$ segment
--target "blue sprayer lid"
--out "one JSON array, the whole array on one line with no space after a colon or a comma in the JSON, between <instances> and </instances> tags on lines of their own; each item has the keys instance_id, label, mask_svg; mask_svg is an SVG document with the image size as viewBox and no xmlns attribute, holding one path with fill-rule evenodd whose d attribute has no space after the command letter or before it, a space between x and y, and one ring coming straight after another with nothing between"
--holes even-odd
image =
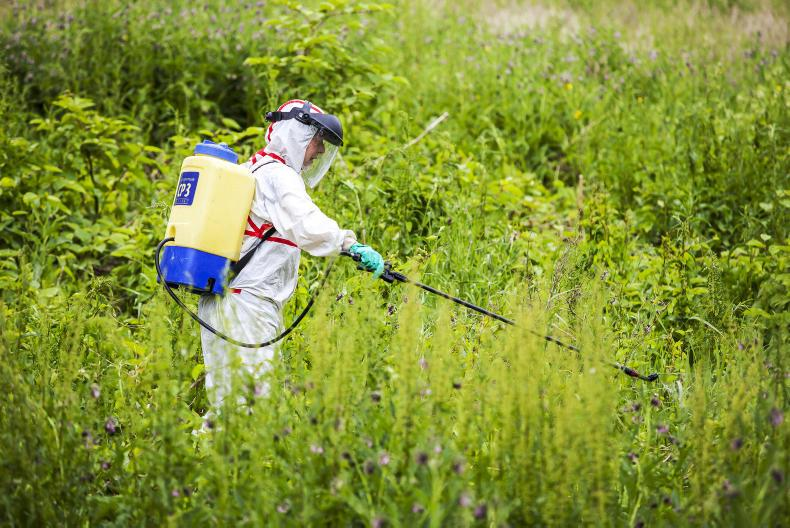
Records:
<instances>
[{"instance_id":1,"label":"blue sprayer lid","mask_svg":"<svg viewBox=\"0 0 790 528\"><path fill-rule=\"evenodd\" d=\"M225 143L217 144L209 140L205 140L194 148L194 154L199 154L213 156L230 162L236 164L238 160L238 155Z\"/></svg>"}]
</instances>

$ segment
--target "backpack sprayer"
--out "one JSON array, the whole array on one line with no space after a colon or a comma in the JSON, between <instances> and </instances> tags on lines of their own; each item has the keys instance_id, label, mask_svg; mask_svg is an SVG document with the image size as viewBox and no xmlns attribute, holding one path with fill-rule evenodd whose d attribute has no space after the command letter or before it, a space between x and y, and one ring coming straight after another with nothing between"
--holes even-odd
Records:
<instances>
[{"instance_id":1,"label":"backpack sprayer","mask_svg":"<svg viewBox=\"0 0 790 528\"><path fill-rule=\"evenodd\" d=\"M172 289L179 288L202 295L224 295L227 284L241 271L259 246L275 233L274 226L240 259L240 253L246 219L250 210L255 188L254 175L237 164L238 156L225 144L217 144L206 140L195 147L194 156L187 157L183 162L165 238L156 246L155 257L157 279L176 303L200 325L231 344L247 348L258 348L271 345L286 337L305 317L314 303L316 293L311 297L306 306L289 327L273 339L260 343L245 343L238 341L214 328L189 309ZM424 290L510 325L515 325L514 321L424 284L412 280L391 268L388 261L380 278L390 284L396 282L412 284ZM645 376L633 369L618 363L609 364L631 377L650 382L656 381L659 376L655 373ZM556 338L529 330L548 341L578 353L579 349ZM323 288L334 263L333 258L326 267L318 291ZM350 257L359 262L360 256L343 250L342 255Z\"/></svg>"}]
</instances>

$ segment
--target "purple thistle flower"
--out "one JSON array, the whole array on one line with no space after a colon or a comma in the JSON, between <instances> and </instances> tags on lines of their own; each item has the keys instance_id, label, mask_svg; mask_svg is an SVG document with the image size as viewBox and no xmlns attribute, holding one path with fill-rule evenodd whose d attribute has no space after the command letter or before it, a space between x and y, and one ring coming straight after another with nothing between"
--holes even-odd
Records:
<instances>
[{"instance_id":1,"label":"purple thistle flower","mask_svg":"<svg viewBox=\"0 0 790 528\"><path fill-rule=\"evenodd\" d=\"M429 457L427 453L421 451L421 452L417 453L416 457L416 461L418 465L426 465L429 459Z\"/></svg>"},{"instance_id":2,"label":"purple thistle flower","mask_svg":"<svg viewBox=\"0 0 790 528\"><path fill-rule=\"evenodd\" d=\"M666 424L661 424L657 426L656 431L659 434L665 434L669 432L669 428Z\"/></svg>"},{"instance_id":3,"label":"purple thistle flower","mask_svg":"<svg viewBox=\"0 0 790 528\"><path fill-rule=\"evenodd\" d=\"M425 509L420 503L414 502L411 509L412 513L419 514L424 512L426 510Z\"/></svg>"},{"instance_id":4,"label":"purple thistle flower","mask_svg":"<svg viewBox=\"0 0 790 528\"><path fill-rule=\"evenodd\" d=\"M102 460L100 465L101 469L106 471L106 470L110 469L111 465L109 461L103 460Z\"/></svg>"},{"instance_id":5,"label":"purple thistle flower","mask_svg":"<svg viewBox=\"0 0 790 528\"><path fill-rule=\"evenodd\" d=\"M373 391L370 396L372 401L375 403L379 403L381 400L381 395L380 391Z\"/></svg>"},{"instance_id":6,"label":"purple thistle flower","mask_svg":"<svg viewBox=\"0 0 790 528\"><path fill-rule=\"evenodd\" d=\"M180 493L178 489L173 489L171 492L171 496L175 498L176 498L180 497Z\"/></svg>"},{"instance_id":7,"label":"purple thistle flower","mask_svg":"<svg viewBox=\"0 0 790 528\"><path fill-rule=\"evenodd\" d=\"M475 509L473 514L475 518L476 519L481 520L486 518L487 516L487 505L484 503L480 503Z\"/></svg>"},{"instance_id":8,"label":"purple thistle flower","mask_svg":"<svg viewBox=\"0 0 790 528\"><path fill-rule=\"evenodd\" d=\"M632 452L629 452L626 456L631 462L636 463L637 458L638 460L638 455Z\"/></svg>"},{"instance_id":9,"label":"purple thistle flower","mask_svg":"<svg viewBox=\"0 0 790 528\"><path fill-rule=\"evenodd\" d=\"M317 444L311 444L310 449L311 452L315 454L319 454L319 455L324 453L324 451L323 447Z\"/></svg>"},{"instance_id":10,"label":"purple thistle flower","mask_svg":"<svg viewBox=\"0 0 790 528\"><path fill-rule=\"evenodd\" d=\"M106 420L104 427L105 430L108 435L113 436L118 433L118 426L114 418L112 416Z\"/></svg>"},{"instance_id":11,"label":"purple thistle flower","mask_svg":"<svg viewBox=\"0 0 790 528\"><path fill-rule=\"evenodd\" d=\"M782 484L784 480L784 476L783 472L779 469L775 468L771 470L771 475L776 484Z\"/></svg>"},{"instance_id":12,"label":"purple thistle flower","mask_svg":"<svg viewBox=\"0 0 790 528\"><path fill-rule=\"evenodd\" d=\"M386 525L386 521L384 518L380 517L375 517L371 522L371 524L372 528L384 528Z\"/></svg>"},{"instance_id":13,"label":"purple thistle flower","mask_svg":"<svg viewBox=\"0 0 790 528\"><path fill-rule=\"evenodd\" d=\"M459 475L463 473L465 468L463 461L458 460L454 462L452 467L454 472Z\"/></svg>"},{"instance_id":14,"label":"purple thistle flower","mask_svg":"<svg viewBox=\"0 0 790 528\"><path fill-rule=\"evenodd\" d=\"M731 448L734 452L738 450L743 446L743 442L744 443L742 438L736 438L732 440L731 444Z\"/></svg>"},{"instance_id":15,"label":"purple thistle flower","mask_svg":"<svg viewBox=\"0 0 790 528\"><path fill-rule=\"evenodd\" d=\"M93 399L98 399L100 395L100 388L98 384L95 383L91 385L90 389L90 393Z\"/></svg>"},{"instance_id":16,"label":"purple thistle flower","mask_svg":"<svg viewBox=\"0 0 790 528\"><path fill-rule=\"evenodd\" d=\"M364 472L369 475L373 474L375 470L375 464L370 460L366 460L363 467Z\"/></svg>"},{"instance_id":17,"label":"purple thistle flower","mask_svg":"<svg viewBox=\"0 0 790 528\"><path fill-rule=\"evenodd\" d=\"M428 363L424 356L419 358L419 365L422 370L424 370L428 368Z\"/></svg>"},{"instance_id":18,"label":"purple thistle flower","mask_svg":"<svg viewBox=\"0 0 790 528\"><path fill-rule=\"evenodd\" d=\"M783 414L781 410L777 408L772 408L770 412L770 420L772 427L776 427L780 426L783 422L784 418Z\"/></svg>"},{"instance_id":19,"label":"purple thistle flower","mask_svg":"<svg viewBox=\"0 0 790 528\"><path fill-rule=\"evenodd\" d=\"M452 385L454 389L458 390L461 389L462 385L460 381L454 381Z\"/></svg>"},{"instance_id":20,"label":"purple thistle flower","mask_svg":"<svg viewBox=\"0 0 790 528\"><path fill-rule=\"evenodd\" d=\"M653 395L650 401L651 406L658 408L661 404L661 401L657 395Z\"/></svg>"},{"instance_id":21,"label":"purple thistle flower","mask_svg":"<svg viewBox=\"0 0 790 528\"><path fill-rule=\"evenodd\" d=\"M379 457L378 462L380 466L387 466L390 462L390 456L387 452L382 452Z\"/></svg>"},{"instance_id":22,"label":"purple thistle flower","mask_svg":"<svg viewBox=\"0 0 790 528\"><path fill-rule=\"evenodd\" d=\"M287 500L286 500L282 502L276 507L278 513L284 514L289 512L291 506L289 501Z\"/></svg>"}]
</instances>

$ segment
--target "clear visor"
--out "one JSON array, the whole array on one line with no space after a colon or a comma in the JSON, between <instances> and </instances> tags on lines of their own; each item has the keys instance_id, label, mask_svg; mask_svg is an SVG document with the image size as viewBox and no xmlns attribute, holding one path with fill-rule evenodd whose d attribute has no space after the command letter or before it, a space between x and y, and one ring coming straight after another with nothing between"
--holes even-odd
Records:
<instances>
[{"instance_id":1,"label":"clear visor","mask_svg":"<svg viewBox=\"0 0 790 528\"><path fill-rule=\"evenodd\" d=\"M303 168L301 175L307 186L312 189L316 187L328 171L335 158L338 151L338 146L332 144L327 141L323 141L325 151L313 159L311 163Z\"/></svg>"}]
</instances>

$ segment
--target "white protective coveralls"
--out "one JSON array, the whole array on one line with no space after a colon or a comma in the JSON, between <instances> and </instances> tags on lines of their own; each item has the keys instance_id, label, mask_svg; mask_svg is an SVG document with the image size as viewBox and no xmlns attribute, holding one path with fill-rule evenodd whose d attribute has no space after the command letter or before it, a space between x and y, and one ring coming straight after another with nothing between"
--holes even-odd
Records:
<instances>
[{"instance_id":1,"label":"white protective coveralls","mask_svg":"<svg viewBox=\"0 0 790 528\"><path fill-rule=\"evenodd\" d=\"M353 232L341 229L316 206L307 194L302 172L305 151L318 129L292 119L272 123L266 134L267 145L244 164L254 174L256 187L241 252L243 257L273 224L276 230L275 234L260 245L244 269L228 286L227 294L223 296L204 296L199 300L198 315L213 327L239 341L249 343L263 342L275 337L283 327L282 308L297 286L300 252L305 251L314 256L332 256L348 248L357 241ZM205 383L212 410L218 410L229 393L234 389L239 405L246 401L240 387L254 385L256 395L268 392L267 384L260 379L271 367L277 344L257 349L234 346L201 327L201 335L206 377ZM290 100L277 110L285 112L304 105L303 100ZM317 107L311 106L311 112L324 113ZM309 182L314 186L323 174ZM316 159L313 164L325 161Z\"/></svg>"}]
</instances>

